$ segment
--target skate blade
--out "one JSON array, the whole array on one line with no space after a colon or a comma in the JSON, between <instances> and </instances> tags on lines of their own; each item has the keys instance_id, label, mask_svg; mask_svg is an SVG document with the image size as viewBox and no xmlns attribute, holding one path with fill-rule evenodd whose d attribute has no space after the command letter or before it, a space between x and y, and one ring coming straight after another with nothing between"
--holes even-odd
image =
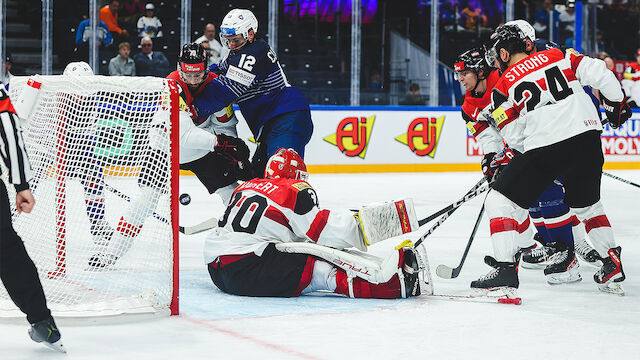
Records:
<instances>
[{"instance_id":1,"label":"skate blade","mask_svg":"<svg viewBox=\"0 0 640 360\"><path fill-rule=\"evenodd\" d=\"M624 296L625 294L624 290L621 284L616 282L608 281L610 282L608 282L604 284L597 284L599 290L602 292L615 295Z\"/></svg>"},{"instance_id":2,"label":"skate blade","mask_svg":"<svg viewBox=\"0 0 640 360\"><path fill-rule=\"evenodd\" d=\"M555 276L559 274L551 274L553 275L548 275L546 276L547 280L547 283L551 285L555 285L568 284L582 281L582 278L580 274L577 274L577 276L572 275L562 276Z\"/></svg>"},{"instance_id":3,"label":"skate blade","mask_svg":"<svg viewBox=\"0 0 640 360\"><path fill-rule=\"evenodd\" d=\"M49 343L45 341L42 342L42 344L52 349L61 353L67 353L66 349L63 345L60 340L55 343Z\"/></svg>"},{"instance_id":4,"label":"skate blade","mask_svg":"<svg viewBox=\"0 0 640 360\"><path fill-rule=\"evenodd\" d=\"M470 296L473 297L484 297L496 299L500 298L513 299L519 298L517 293L517 289L512 287L494 287L496 288L482 289L477 288L473 290Z\"/></svg>"}]
</instances>

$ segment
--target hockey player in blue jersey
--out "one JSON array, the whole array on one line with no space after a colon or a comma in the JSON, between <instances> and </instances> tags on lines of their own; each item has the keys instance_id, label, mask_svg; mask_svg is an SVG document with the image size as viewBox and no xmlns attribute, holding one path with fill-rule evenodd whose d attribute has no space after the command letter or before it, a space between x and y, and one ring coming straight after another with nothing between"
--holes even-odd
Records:
<instances>
[{"instance_id":1,"label":"hockey player in blue jersey","mask_svg":"<svg viewBox=\"0 0 640 360\"><path fill-rule=\"evenodd\" d=\"M262 176L267 161L279 148L292 148L303 158L305 146L310 140L313 128L308 101L300 90L289 84L280 65L276 54L264 40L257 37L258 21L251 11L243 9L233 9L225 16L220 27L220 37L222 44L230 50L228 57L211 70L221 75L207 84L203 92L193 100L194 109L199 117L206 117L234 102L238 104L239 108L258 144L258 148L252 159L254 174Z\"/></svg>"}]
</instances>

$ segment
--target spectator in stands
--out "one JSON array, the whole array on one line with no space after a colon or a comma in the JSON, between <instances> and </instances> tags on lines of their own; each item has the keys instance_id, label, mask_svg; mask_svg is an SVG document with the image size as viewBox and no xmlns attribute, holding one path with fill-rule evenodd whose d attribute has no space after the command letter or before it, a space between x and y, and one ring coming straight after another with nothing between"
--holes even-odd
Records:
<instances>
[{"instance_id":1,"label":"spectator in stands","mask_svg":"<svg viewBox=\"0 0 640 360\"><path fill-rule=\"evenodd\" d=\"M126 29L121 28L118 23L118 11L120 7L120 0L109 0L107 4L100 11L100 20L104 22L113 36L116 41L127 39L129 35Z\"/></svg>"},{"instance_id":2,"label":"spectator in stands","mask_svg":"<svg viewBox=\"0 0 640 360\"><path fill-rule=\"evenodd\" d=\"M109 65L109 76L136 76L136 70L135 63L130 56L130 44L127 42L123 42L119 44L119 54L110 60Z\"/></svg>"},{"instance_id":3,"label":"spectator in stands","mask_svg":"<svg viewBox=\"0 0 640 360\"><path fill-rule=\"evenodd\" d=\"M401 105L425 105L425 101L424 97L420 93L420 86L416 83L411 83L407 95L398 103Z\"/></svg>"},{"instance_id":4,"label":"spectator in stands","mask_svg":"<svg viewBox=\"0 0 640 360\"><path fill-rule=\"evenodd\" d=\"M145 5L144 0L122 0L122 10L120 13L120 18L121 23L131 27L132 28L136 26L137 22L141 15L145 14Z\"/></svg>"},{"instance_id":5,"label":"spectator in stands","mask_svg":"<svg viewBox=\"0 0 640 360\"><path fill-rule=\"evenodd\" d=\"M630 96L631 100L628 102L631 107L638 107L640 104L640 48L636 52L636 61L628 64L624 71L623 78L621 82L623 88L627 96Z\"/></svg>"},{"instance_id":6,"label":"spectator in stands","mask_svg":"<svg viewBox=\"0 0 640 360\"><path fill-rule=\"evenodd\" d=\"M549 27L550 15L553 10L553 4L551 0L544 0L543 8L538 10L535 15L535 21L533 26L536 31L537 36L542 39L548 39L549 35Z\"/></svg>"},{"instance_id":7,"label":"spectator in stands","mask_svg":"<svg viewBox=\"0 0 640 360\"><path fill-rule=\"evenodd\" d=\"M461 11L461 19L464 23L464 27L468 30L476 31L479 27L477 26L486 27L488 20L482 9L478 6L478 0L469 0L466 7Z\"/></svg>"},{"instance_id":8,"label":"spectator in stands","mask_svg":"<svg viewBox=\"0 0 640 360\"><path fill-rule=\"evenodd\" d=\"M80 22L77 29L75 43L76 47L74 51L78 60L86 60L88 52L88 45L92 35L90 20L87 15L83 15L83 21ZM105 47L110 46L113 42L113 38L111 33L108 28L107 24L100 20L97 25L97 33L96 35L99 47ZM86 58L81 58L83 56Z\"/></svg>"},{"instance_id":9,"label":"spectator in stands","mask_svg":"<svg viewBox=\"0 0 640 360\"><path fill-rule=\"evenodd\" d=\"M9 90L9 86L11 79L13 76L10 71L12 66L12 57L11 53L7 52L6 55L4 67L5 71L4 72L4 78L2 82L3 82L6 90Z\"/></svg>"},{"instance_id":10,"label":"spectator in stands","mask_svg":"<svg viewBox=\"0 0 640 360\"><path fill-rule=\"evenodd\" d=\"M370 81L369 88L377 90L382 88L382 80L380 72L376 71L374 71L371 75Z\"/></svg>"},{"instance_id":11,"label":"spectator in stands","mask_svg":"<svg viewBox=\"0 0 640 360\"><path fill-rule=\"evenodd\" d=\"M155 14L155 7L153 3L147 3L145 7L145 15L139 18L137 24L138 36L141 37L147 36L151 38L158 38L163 36L162 27L162 23Z\"/></svg>"},{"instance_id":12,"label":"spectator in stands","mask_svg":"<svg viewBox=\"0 0 640 360\"><path fill-rule=\"evenodd\" d=\"M214 64L218 64L225 59L229 52L227 48L222 46L215 36L216 34L216 29L214 24L209 23L205 27L204 31L204 35L195 40L196 43L208 43L209 47L209 65Z\"/></svg>"},{"instance_id":13,"label":"spectator in stands","mask_svg":"<svg viewBox=\"0 0 640 360\"><path fill-rule=\"evenodd\" d=\"M559 12L558 17L559 24L558 25L559 44L566 44L568 39L572 39L574 35L575 23L575 0L567 0L564 10Z\"/></svg>"},{"instance_id":14,"label":"spectator in stands","mask_svg":"<svg viewBox=\"0 0 640 360\"><path fill-rule=\"evenodd\" d=\"M153 43L150 37L145 36L141 40L141 52L135 55L134 59L136 70L138 76L147 76L166 77L171 72L169 62L166 56L161 52L157 51L153 51Z\"/></svg>"},{"instance_id":15,"label":"spectator in stands","mask_svg":"<svg viewBox=\"0 0 640 360\"><path fill-rule=\"evenodd\" d=\"M608 69L615 73L615 63L613 59L609 56L608 55L604 57L603 61L604 61L607 68Z\"/></svg>"}]
</instances>

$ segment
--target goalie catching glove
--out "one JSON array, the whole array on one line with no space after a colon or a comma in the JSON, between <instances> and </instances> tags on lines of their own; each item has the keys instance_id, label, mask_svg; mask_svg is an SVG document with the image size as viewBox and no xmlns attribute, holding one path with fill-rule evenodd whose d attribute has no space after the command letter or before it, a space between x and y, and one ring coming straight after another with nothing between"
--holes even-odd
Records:
<instances>
[{"instance_id":1,"label":"goalie catching glove","mask_svg":"<svg viewBox=\"0 0 640 360\"><path fill-rule=\"evenodd\" d=\"M621 102L610 101L602 95L602 104L605 110L607 120L612 128L616 129L627 121L631 117L632 113L630 107L627 102L630 97L624 96Z\"/></svg>"},{"instance_id":2,"label":"goalie catching glove","mask_svg":"<svg viewBox=\"0 0 640 360\"><path fill-rule=\"evenodd\" d=\"M246 144L241 139L223 134L217 134L217 143L214 148L214 151L220 154L229 161L238 179L243 180L249 180L253 178L253 173L249 159L249 150Z\"/></svg>"},{"instance_id":3,"label":"goalie catching glove","mask_svg":"<svg viewBox=\"0 0 640 360\"><path fill-rule=\"evenodd\" d=\"M506 167L510 160L514 157L516 153L506 146L499 154L493 152L485 154L481 162L482 170L485 177L489 183L494 181L501 170Z\"/></svg>"},{"instance_id":4,"label":"goalie catching glove","mask_svg":"<svg viewBox=\"0 0 640 360\"><path fill-rule=\"evenodd\" d=\"M419 227L412 199L403 199L403 200L378 204L372 204L364 207L357 213L353 215L358 221L364 244L368 246L383 240L414 231Z\"/></svg>"}]
</instances>

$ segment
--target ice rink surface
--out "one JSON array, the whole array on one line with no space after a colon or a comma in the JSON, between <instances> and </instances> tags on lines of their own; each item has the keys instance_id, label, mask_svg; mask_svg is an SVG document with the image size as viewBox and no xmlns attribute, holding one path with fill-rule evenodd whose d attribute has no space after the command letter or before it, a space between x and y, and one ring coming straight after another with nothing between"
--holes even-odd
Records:
<instances>
[{"instance_id":1,"label":"ice rink surface","mask_svg":"<svg viewBox=\"0 0 640 360\"><path fill-rule=\"evenodd\" d=\"M57 319L68 354L60 354L32 342L27 335L27 325L24 319L0 320L0 359L353 359L479 359L502 358L535 359L640 359L638 336L640 332L640 220L640 189L603 176L603 202L622 252L622 259L627 278L624 297L600 293L592 278L595 268L581 264L582 282L566 285L548 286L541 270L520 269L520 295L524 299L521 306L482 303L457 302L427 297L393 300L352 299L324 295L285 299L246 298L222 294L212 283L203 263L202 246L206 233L180 237L181 316L125 316L106 319ZM351 209L375 201L413 197L419 219L427 216L461 197L482 176L477 173L366 174L311 174L310 182L317 191L321 207ZM450 280L435 278L437 264L457 266L479 211L483 195L463 206L425 241L434 278L436 293L465 295L469 290L469 283L491 269L483 263L483 256L491 253L487 219L483 220L460 276ZM209 195L193 175L181 178L181 191L191 194L192 203L180 207L180 225L192 225L223 212L223 206L218 197ZM383 255L404 238L396 238L377 244L370 252ZM610 171L616 175L640 184L640 171Z\"/></svg>"}]
</instances>

